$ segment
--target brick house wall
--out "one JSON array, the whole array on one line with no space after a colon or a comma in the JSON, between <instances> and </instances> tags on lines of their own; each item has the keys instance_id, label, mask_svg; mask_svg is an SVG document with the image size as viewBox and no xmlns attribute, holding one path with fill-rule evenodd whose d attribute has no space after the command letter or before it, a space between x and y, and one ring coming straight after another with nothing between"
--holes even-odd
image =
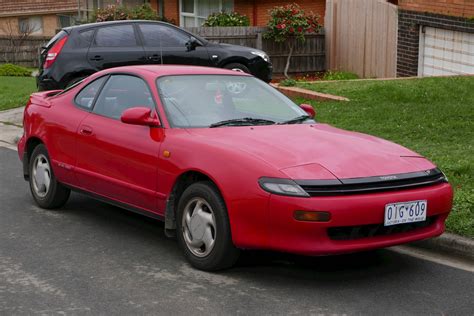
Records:
<instances>
[{"instance_id":1,"label":"brick house wall","mask_svg":"<svg viewBox=\"0 0 474 316\"><path fill-rule=\"evenodd\" d=\"M420 27L425 26L438 28L455 31L474 33L474 21L469 18L474 17L474 0L399 0L398 42L397 55L397 76L401 77L414 76L418 76L418 67L420 36Z\"/></svg>"},{"instance_id":2,"label":"brick house wall","mask_svg":"<svg viewBox=\"0 0 474 316\"><path fill-rule=\"evenodd\" d=\"M0 35L7 35L7 30L13 26L18 33L18 29L19 19L29 17L41 17L43 33L39 34L34 34L31 36L45 36L50 37L55 35L59 25L58 14L76 14L78 9L78 4L77 0L17 0L15 1L3 1L0 8Z\"/></svg>"},{"instance_id":3,"label":"brick house wall","mask_svg":"<svg viewBox=\"0 0 474 316\"><path fill-rule=\"evenodd\" d=\"M323 19L325 14L326 0L295 0L290 2L278 0L250 0L252 1L244 0L234 0L234 11L249 17L251 26L265 26L268 21L269 17L268 11L275 6L282 6L294 2L301 6L305 11L319 14L321 18L321 23L323 23ZM164 0L164 15L167 19L171 19L175 21L175 23L179 25L179 0ZM158 10L158 0L151 0L150 2L152 7L156 10Z\"/></svg>"}]
</instances>

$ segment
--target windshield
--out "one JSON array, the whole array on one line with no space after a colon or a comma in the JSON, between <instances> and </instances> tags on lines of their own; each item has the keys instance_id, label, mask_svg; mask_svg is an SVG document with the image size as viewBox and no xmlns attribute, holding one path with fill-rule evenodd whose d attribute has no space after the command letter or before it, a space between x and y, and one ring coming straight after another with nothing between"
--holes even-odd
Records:
<instances>
[{"instance_id":1,"label":"windshield","mask_svg":"<svg viewBox=\"0 0 474 316\"><path fill-rule=\"evenodd\" d=\"M266 125L278 123L285 123L299 117L305 117L307 113L285 96L269 85L253 77L247 76L221 75L179 75L162 77L157 80L157 87L169 122L172 127L214 127L244 125Z\"/></svg>"}]
</instances>

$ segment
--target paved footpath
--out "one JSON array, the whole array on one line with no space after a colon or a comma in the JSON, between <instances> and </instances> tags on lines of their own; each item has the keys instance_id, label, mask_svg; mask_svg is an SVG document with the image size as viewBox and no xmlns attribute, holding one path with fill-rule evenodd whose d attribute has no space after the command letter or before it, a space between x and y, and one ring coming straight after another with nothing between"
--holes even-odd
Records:
<instances>
[{"instance_id":1,"label":"paved footpath","mask_svg":"<svg viewBox=\"0 0 474 316\"><path fill-rule=\"evenodd\" d=\"M23 132L22 125L24 107L21 107L10 110L4 111L0 111L0 146L15 148L17 141L21 136Z\"/></svg>"},{"instance_id":2,"label":"paved footpath","mask_svg":"<svg viewBox=\"0 0 474 316\"><path fill-rule=\"evenodd\" d=\"M219 273L207 273L193 269L184 261L175 241L165 238L161 223L91 199L75 193L61 210L48 211L37 208L31 199L28 187L21 174L21 167L16 151L0 147L0 314L47 314L92 315L105 314L128 315L140 314L207 315L286 315L290 314L339 315L472 315L474 308L474 264L463 264L457 268L419 258L399 251L383 250L351 255L311 258L264 252L245 252L235 268Z\"/></svg>"}]
</instances>

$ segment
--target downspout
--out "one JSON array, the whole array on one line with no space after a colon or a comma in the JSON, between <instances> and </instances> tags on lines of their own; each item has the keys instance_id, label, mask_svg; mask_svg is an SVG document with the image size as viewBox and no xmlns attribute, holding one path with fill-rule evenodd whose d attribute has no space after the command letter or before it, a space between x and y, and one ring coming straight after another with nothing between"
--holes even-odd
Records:
<instances>
[{"instance_id":1,"label":"downspout","mask_svg":"<svg viewBox=\"0 0 474 316\"><path fill-rule=\"evenodd\" d=\"M161 19L165 18L164 17L164 0L158 0L158 14Z\"/></svg>"}]
</instances>

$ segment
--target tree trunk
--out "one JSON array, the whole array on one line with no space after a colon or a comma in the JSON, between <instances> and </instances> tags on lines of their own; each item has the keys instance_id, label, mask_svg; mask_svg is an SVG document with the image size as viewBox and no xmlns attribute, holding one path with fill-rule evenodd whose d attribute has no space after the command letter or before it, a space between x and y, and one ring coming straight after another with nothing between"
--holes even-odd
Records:
<instances>
[{"instance_id":1,"label":"tree trunk","mask_svg":"<svg viewBox=\"0 0 474 316\"><path fill-rule=\"evenodd\" d=\"M289 78L288 73L287 73L289 68L290 62L290 60L292 56L293 51L294 43L289 43L289 52L287 57L286 64L284 70L284 75L288 80Z\"/></svg>"}]
</instances>

